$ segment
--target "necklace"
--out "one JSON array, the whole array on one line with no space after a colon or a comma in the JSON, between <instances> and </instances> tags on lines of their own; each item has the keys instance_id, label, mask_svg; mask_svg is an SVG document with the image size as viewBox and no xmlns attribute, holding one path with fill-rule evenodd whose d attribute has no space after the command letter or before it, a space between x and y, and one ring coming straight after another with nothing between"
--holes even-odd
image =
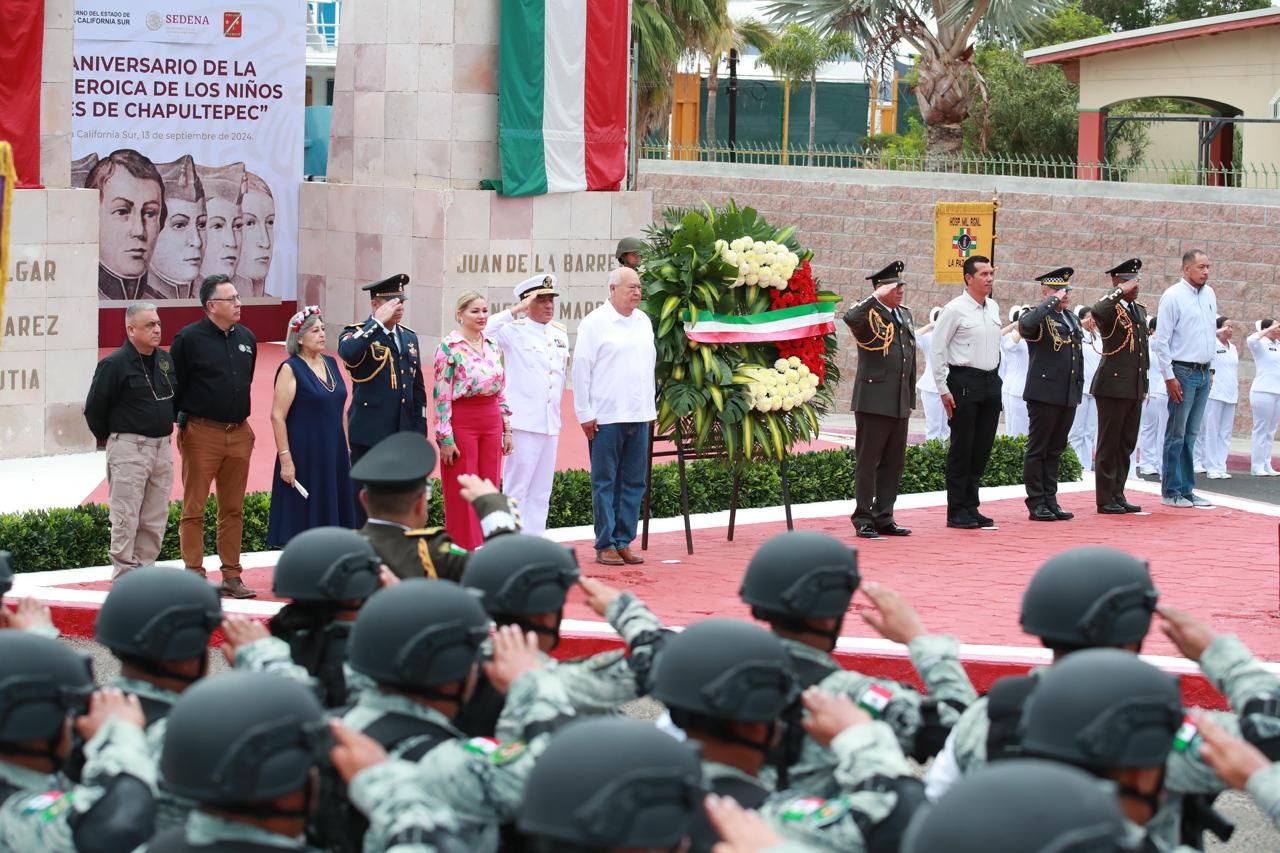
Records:
<instances>
[{"instance_id":1,"label":"necklace","mask_svg":"<svg viewBox=\"0 0 1280 853\"><path fill-rule=\"evenodd\" d=\"M484 341L484 337L482 334L477 341L473 341L463 334L461 336L466 344L474 350L480 353L483 349Z\"/></svg>"},{"instance_id":2,"label":"necklace","mask_svg":"<svg viewBox=\"0 0 1280 853\"><path fill-rule=\"evenodd\" d=\"M320 359L324 367L325 376L321 377L310 362L303 359L316 377L329 392L333 392L336 387L336 381L331 372L329 366L328 361L321 356Z\"/></svg>"},{"instance_id":3,"label":"necklace","mask_svg":"<svg viewBox=\"0 0 1280 853\"><path fill-rule=\"evenodd\" d=\"M150 373L147 369L146 364L141 354L134 351L138 356L140 366L149 389L157 402L166 401L174 397L174 390L171 382L168 376L168 362L161 361L156 358L161 367L161 372L164 378L165 383L168 387L168 395L162 398L157 394L151 379ZM151 355L155 358L155 350Z\"/></svg>"}]
</instances>

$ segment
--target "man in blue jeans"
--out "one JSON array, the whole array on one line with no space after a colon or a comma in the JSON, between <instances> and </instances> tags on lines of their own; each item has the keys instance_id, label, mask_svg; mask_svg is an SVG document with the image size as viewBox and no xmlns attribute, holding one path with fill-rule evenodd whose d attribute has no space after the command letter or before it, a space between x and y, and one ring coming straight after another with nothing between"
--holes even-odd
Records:
<instances>
[{"instance_id":1,"label":"man in blue jeans","mask_svg":"<svg viewBox=\"0 0 1280 853\"><path fill-rule=\"evenodd\" d=\"M1193 454L1210 391L1210 366L1216 347L1217 296L1208 283L1210 264L1206 253L1193 248L1182 257L1182 279L1165 291L1160 298L1158 312L1160 333L1155 340L1157 365L1168 391L1168 423L1163 451L1162 504L1178 508L1213 507L1212 503L1194 493L1195 480Z\"/></svg>"},{"instance_id":2,"label":"man in blue jeans","mask_svg":"<svg viewBox=\"0 0 1280 853\"><path fill-rule=\"evenodd\" d=\"M656 354L652 321L639 307L643 291L636 271L621 266L609 275L609 299L580 322L573 358L572 379L576 415L589 442L596 562L607 565L639 564L645 561L629 548L635 536L644 491L649 449L649 423L656 418L655 362Z\"/></svg>"}]
</instances>

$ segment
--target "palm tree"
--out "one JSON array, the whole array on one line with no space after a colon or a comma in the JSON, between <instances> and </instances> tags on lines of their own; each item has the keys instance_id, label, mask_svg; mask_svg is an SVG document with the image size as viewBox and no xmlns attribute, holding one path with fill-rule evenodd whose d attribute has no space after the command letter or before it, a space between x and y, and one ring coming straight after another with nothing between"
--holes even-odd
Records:
<instances>
[{"instance_id":1,"label":"palm tree","mask_svg":"<svg viewBox=\"0 0 1280 853\"><path fill-rule=\"evenodd\" d=\"M928 153L932 156L959 154L963 141L961 125L974 108L975 98L984 111L986 103L985 85L973 62L972 36L980 21L991 30L1026 38L1063 0L865 0L771 0L767 13L774 19L791 21L815 27L821 32L848 32L864 45L867 64L882 66L892 63L897 45L904 41L918 53L916 97L927 132Z\"/></svg>"},{"instance_id":2,"label":"palm tree","mask_svg":"<svg viewBox=\"0 0 1280 853\"><path fill-rule=\"evenodd\" d=\"M790 23L761 54L760 63L770 68L782 82L784 98L782 144L782 164L786 165L789 134L790 102L791 89L797 82L808 81L810 85L808 163L812 164L816 119L816 73L823 64L853 52L853 40L844 32L831 32L824 36L814 28Z\"/></svg>"},{"instance_id":3,"label":"palm tree","mask_svg":"<svg viewBox=\"0 0 1280 853\"><path fill-rule=\"evenodd\" d=\"M637 54L637 129L641 138L651 135L669 114L673 77L681 56L699 52L727 16L726 0L634 0L632 7L632 36Z\"/></svg>"},{"instance_id":4,"label":"palm tree","mask_svg":"<svg viewBox=\"0 0 1280 853\"><path fill-rule=\"evenodd\" d=\"M741 51L744 46L751 46L763 52L774 40L774 33L766 24L754 18L747 18L740 21L735 21L725 16L704 46L710 62L707 86L706 127L706 138L708 146L715 146L717 132L716 127L719 66L725 55L732 51Z\"/></svg>"}]
</instances>

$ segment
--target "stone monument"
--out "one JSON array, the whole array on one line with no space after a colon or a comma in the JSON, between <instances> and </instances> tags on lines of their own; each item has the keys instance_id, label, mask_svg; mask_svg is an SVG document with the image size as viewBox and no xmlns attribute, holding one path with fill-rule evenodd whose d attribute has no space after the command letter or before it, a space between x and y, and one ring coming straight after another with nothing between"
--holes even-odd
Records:
<instances>
[{"instance_id":1,"label":"stone monument","mask_svg":"<svg viewBox=\"0 0 1280 853\"><path fill-rule=\"evenodd\" d=\"M298 299L323 305L330 326L366 317L369 300L359 285L399 272L410 274L406 322L428 341L453 328L453 300L464 290L476 290L487 296L493 311L508 305L514 284L541 271L557 274L562 290L556 317L574 330L578 320L607 297L606 282L618 238L641 235L653 216L650 192L582 192L510 199L480 188L481 180L498 178L498 66L499 0L441 0L428 4L399 0L345 0L335 80L327 182L301 184Z\"/></svg>"}]
</instances>

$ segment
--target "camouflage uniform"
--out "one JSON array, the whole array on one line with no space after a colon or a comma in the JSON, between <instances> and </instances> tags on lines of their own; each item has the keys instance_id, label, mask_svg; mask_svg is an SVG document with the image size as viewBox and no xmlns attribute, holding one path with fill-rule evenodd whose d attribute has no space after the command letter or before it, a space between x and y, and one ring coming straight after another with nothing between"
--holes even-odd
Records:
<instances>
[{"instance_id":1,"label":"camouflage uniform","mask_svg":"<svg viewBox=\"0 0 1280 853\"><path fill-rule=\"evenodd\" d=\"M868 849L863 827L877 825L892 813L898 804L898 794L869 785L878 777L910 777L911 770L897 742L895 732L885 723L877 721L847 729L832 740L831 749L838 762L834 775L838 791L828 798L801 796L795 791L778 792L770 796L758 811L771 827L790 840L817 848L859 853ZM735 769L712 762L703 762L704 776L709 784L725 775L746 775Z\"/></svg>"},{"instance_id":2,"label":"camouflage uniform","mask_svg":"<svg viewBox=\"0 0 1280 853\"><path fill-rule=\"evenodd\" d=\"M1199 739L1194 739L1188 749L1172 752L1167 762L1166 789L1169 794L1160 810L1145 829L1153 839L1171 849L1179 842L1182 817L1182 795L1215 794L1225 789L1225 785L1199 755ZM1235 635L1220 635L1204 652L1199 663L1202 671L1227 698L1231 708L1242 708L1250 698L1280 689L1280 679L1265 669ZM944 751L952 757L960 774L967 775L986 765L987 740L989 725L986 696L969 707L955 726ZM1229 733L1240 736L1240 721L1235 713L1215 712L1210 716ZM940 795L931 773L929 793L934 800ZM1260 720L1259 725L1280 725L1280 721Z\"/></svg>"},{"instance_id":3,"label":"camouflage uniform","mask_svg":"<svg viewBox=\"0 0 1280 853\"><path fill-rule=\"evenodd\" d=\"M800 661L838 670L823 678L817 685L826 693L846 696L870 709L876 708L868 700L868 691L874 687L888 692L888 704L872 713L892 728L904 753L913 755L917 750L917 736L923 721L921 707L926 698L910 686L895 681L870 677L854 671L843 670L831 655L800 642L780 637L792 657ZM963 710L978 698L958 658L959 642L952 636L922 636L907 645L912 661L928 691L928 698L935 701L940 725L949 730L961 717ZM805 736L800 757L790 767L788 789L818 796L828 796L837 759L830 750ZM760 779L771 787L776 786L776 768L766 764Z\"/></svg>"},{"instance_id":4,"label":"camouflage uniform","mask_svg":"<svg viewBox=\"0 0 1280 853\"><path fill-rule=\"evenodd\" d=\"M1278 828L1280 828L1280 763L1274 763L1269 767L1255 773L1247 781L1245 790L1265 813L1269 815Z\"/></svg>"},{"instance_id":5,"label":"camouflage uniform","mask_svg":"<svg viewBox=\"0 0 1280 853\"><path fill-rule=\"evenodd\" d=\"M86 762L83 771L81 784L75 784L61 774L47 774L0 760L0 790L15 789L0 805L0 849L8 851L41 851L45 853L75 852L78 848L74 838L73 819L86 814L105 795L112 780L123 773L132 776L146 784L154 793L156 780L155 765L148 757L144 733L137 727L110 717L85 747Z\"/></svg>"},{"instance_id":6,"label":"camouflage uniform","mask_svg":"<svg viewBox=\"0 0 1280 853\"><path fill-rule=\"evenodd\" d=\"M144 703L144 711L150 702L165 705L163 713L167 714L169 709L181 694L157 686L147 681L120 676L109 682L109 686L138 697ZM156 828L159 832L182 824L195 807L195 803L175 797L163 788L159 788L155 795L157 809ZM154 711L146 715L153 720L147 727L145 734L148 754L158 768L168 721L164 717L154 718Z\"/></svg>"},{"instance_id":7,"label":"camouflage uniform","mask_svg":"<svg viewBox=\"0 0 1280 853\"><path fill-rule=\"evenodd\" d=\"M499 844L499 824L513 821L521 804L525 780L537 757L545 748L554 727L574 714L564 683L550 669L524 673L510 687L495 738L466 738L441 711L376 690L366 691L343 720L350 726L364 731L388 712L414 716L457 735L431 749L415 763L393 758L375 778L390 780L388 784L403 785L406 778L415 780L420 791L429 792L456 815L477 851L496 851ZM353 802L361 795L373 801L390 789L378 784L359 794L352 792Z\"/></svg>"}]
</instances>

